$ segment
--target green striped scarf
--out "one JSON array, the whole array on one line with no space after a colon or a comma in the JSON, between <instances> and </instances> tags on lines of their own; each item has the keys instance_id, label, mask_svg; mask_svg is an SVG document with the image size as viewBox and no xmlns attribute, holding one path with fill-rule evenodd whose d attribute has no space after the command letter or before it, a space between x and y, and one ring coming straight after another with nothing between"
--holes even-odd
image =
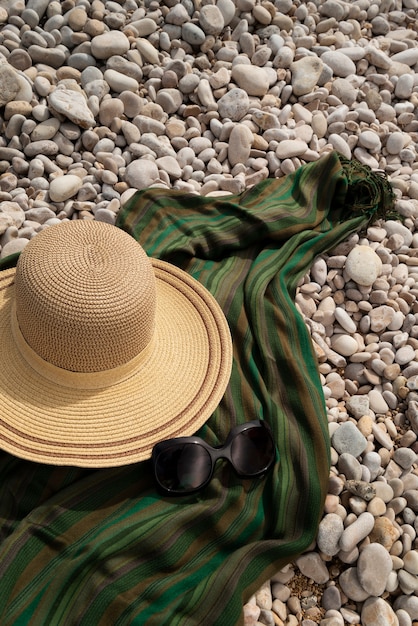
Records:
<instances>
[{"instance_id":1,"label":"green striped scarf","mask_svg":"<svg viewBox=\"0 0 418 626\"><path fill-rule=\"evenodd\" d=\"M329 473L329 447L326 412L315 356L305 325L294 304L296 285L317 257L391 207L393 196L387 181L364 166L333 153L285 178L263 182L238 196L208 198L155 188L136 193L119 214L118 225L136 237L148 254L176 264L192 274L214 294L228 318L234 342L234 361L231 380L221 404L199 433L213 446L223 442L232 425L259 418L267 420L272 428L281 459L264 479L239 480L227 463L220 463L209 486L197 495L171 499L160 497L154 486L150 461L122 468L93 470L47 467L0 454L0 625L5 626L146 626L230 626L243 623L242 605L259 586L312 543L322 511ZM17 262L15 257L3 260L1 270Z\"/></svg>"}]
</instances>

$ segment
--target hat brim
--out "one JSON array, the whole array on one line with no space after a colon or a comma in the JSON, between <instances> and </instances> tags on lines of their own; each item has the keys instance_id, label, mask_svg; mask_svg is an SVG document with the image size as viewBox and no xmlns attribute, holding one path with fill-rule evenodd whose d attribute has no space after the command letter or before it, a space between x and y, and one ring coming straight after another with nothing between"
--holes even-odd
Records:
<instances>
[{"instance_id":1,"label":"hat brim","mask_svg":"<svg viewBox=\"0 0 418 626\"><path fill-rule=\"evenodd\" d=\"M232 366L232 343L228 324L220 307L208 290L187 273L166 262L151 258L156 278L157 292L156 326L154 339L144 359L128 376L112 384L112 369L103 374L104 387L84 388L82 373L76 384L63 384L59 377L46 376L24 357L12 331L15 268L0 272L0 448L16 456L40 463L98 468L130 464L149 458L156 442L169 438L194 434L208 419L220 402L229 380Z\"/></svg>"}]
</instances>

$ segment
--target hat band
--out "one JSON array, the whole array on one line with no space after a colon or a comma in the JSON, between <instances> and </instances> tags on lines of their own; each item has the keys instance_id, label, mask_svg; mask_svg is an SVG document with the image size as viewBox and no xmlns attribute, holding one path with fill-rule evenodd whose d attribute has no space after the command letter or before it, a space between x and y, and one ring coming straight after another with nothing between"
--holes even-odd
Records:
<instances>
[{"instance_id":1,"label":"hat band","mask_svg":"<svg viewBox=\"0 0 418 626\"><path fill-rule=\"evenodd\" d=\"M115 368L93 372L74 372L54 365L45 360L36 353L25 340L18 323L16 311L16 307L14 305L11 314L11 327L12 335L19 352L28 365L44 378L54 383L65 387L74 388L82 390L90 390L108 388L129 378L137 372L140 367L144 364L152 352L154 342L153 337L148 344L139 354L129 361Z\"/></svg>"}]
</instances>

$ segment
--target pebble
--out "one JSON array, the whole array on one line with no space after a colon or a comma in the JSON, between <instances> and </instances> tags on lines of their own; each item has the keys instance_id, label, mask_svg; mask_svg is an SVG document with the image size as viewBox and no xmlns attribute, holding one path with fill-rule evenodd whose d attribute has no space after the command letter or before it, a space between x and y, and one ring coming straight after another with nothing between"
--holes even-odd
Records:
<instances>
[{"instance_id":1,"label":"pebble","mask_svg":"<svg viewBox=\"0 0 418 626\"><path fill-rule=\"evenodd\" d=\"M249 157L253 140L253 135L250 129L244 125L235 125L231 132L229 139L228 152L228 158L232 166L242 162L244 165Z\"/></svg>"},{"instance_id":2,"label":"pebble","mask_svg":"<svg viewBox=\"0 0 418 626\"><path fill-rule=\"evenodd\" d=\"M136 189L143 189L150 186L156 182L158 178L158 168L154 161L146 159L138 159L133 161L126 167L125 178L126 181L129 186Z\"/></svg>"},{"instance_id":3,"label":"pebble","mask_svg":"<svg viewBox=\"0 0 418 626\"><path fill-rule=\"evenodd\" d=\"M361 603L366 600L369 596L368 592L365 591L358 580L357 569L356 567L347 567L340 575L338 579L339 584L343 592L348 599L357 602Z\"/></svg>"},{"instance_id":4,"label":"pebble","mask_svg":"<svg viewBox=\"0 0 418 626\"><path fill-rule=\"evenodd\" d=\"M7 63L2 63L0 66L0 103L2 106L15 99L20 89L19 77L17 73L12 66Z\"/></svg>"},{"instance_id":5,"label":"pebble","mask_svg":"<svg viewBox=\"0 0 418 626\"><path fill-rule=\"evenodd\" d=\"M323 70L323 63L320 58L314 57L306 56L290 64L290 70L292 74L292 90L295 96L302 96L311 92L316 85Z\"/></svg>"},{"instance_id":6,"label":"pebble","mask_svg":"<svg viewBox=\"0 0 418 626\"><path fill-rule=\"evenodd\" d=\"M375 521L373 515L365 511L364 513L360 514L358 518L343 531L339 543L340 549L345 552L349 552L355 548L360 541L366 537L370 533L374 526Z\"/></svg>"},{"instance_id":7,"label":"pebble","mask_svg":"<svg viewBox=\"0 0 418 626\"><path fill-rule=\"evenodd\" d=\"M349 57L342 53L338 51L328 51L321 54L321 59L323 63L329 66L332 70L335 76L344 78L348 76L356 73L356 68L355 64Z\"/></svg>"},{"instance_id":8,"label":"pebble","mask_svg":"<svg viewBox=\"0 0 418 626\"><path fill-rule=\"evenodd\" d=\"M354 424L351 421L340 424L332 436L332 444L339 454L346 452L351 454L352 456L357 457L363 452L367 445L367 441Z\"/></svg>"},{"instance_id":9,"label":"pebble","mask_svg":"<svg viewBox=\"0 0 418 626\"><path fill-rule=\"evenodd\" d=\"M91 43L91 54L97 59L107 59L115 55L123 55L129 50L130 46L129 40L124 33L116 30L112 30L92 38Z\"/></svg>"},{"instance_id":10,"label":"pebble","mask_svg":"<svg viewBox=\"0 0 418 626\"><path fill-rule=\"evenodd\" d=\"M81 93L58 85L55 90L51 91L48 97L48 103L54 113L63 115L75 124L83 128L88 128L96 126L96 122L92 113L88 107L86 100Z\"/></svg>"},{"instance_id":11,"label":"pebble","mask_svg":"<svg viewBox=\"0 0 418 626\"><path fill-rule=\"evenodd\" d=\"M139 88L139 85L137 80L118 71L111 69L107 69L104 73L104 78L106 82L113 92L120 94L125 91L137 92Z\"/></svg>"},{"instance_id":12,"label":"pebble","mask_svg":"<svg viewBox=\"0 0 418 626\"><path fill-rule=\"evenodd\" d=\"M253 65L241 64L237 64L232 67L231 77L238 87L243 90L250 96L263 96L267 93L269 86L269 78L267 72L262 68Z\"/></svg>"},{"instance_id":13,"label":"pebble","mask_svg":"<svg viewBox=\"0 0 418 626\"><path fill-rule=\"evenodd\" d=\"M381 260L371 247L364 245L357 245L348 253L345 265L345 271L350 278L360 285L365 286L371 286L380 274L382 267L382 262Z\"/></svg>"},{"instance_id":14,"label":"pebble","mask_svg":"<svg viewBox=\"0 0 418 626\"><path fill-rule=\"evenodd\" d=\"M392 560L387 550L380 543L373 543L366 546L361 550L357 563L357 573L360 584L370 596L378 596L382 595L386 588L387 582L389 575L392 570Z\"/></svg>"},{"instance_id":15,"label":"pebble","mask_svg":"<svg viewBox=\"0 0 418 626\"><path fill-rule=\"evenodd\" d=\"M399 626L399 623L394 611L388 603L381 598L370 598L365 601L361 611L361 620L362 626L381 626L383 623L386 626Z\"/></svg>"},{"instance_id":16,"label":"pebble","mask_svg":"<svg viewBox=\"0 0 418 626\"><path fill-rule=\"evenodd\" d=\"M206 35L219 35L224 27L225 24L223 15L220 9L215 5L211 5L203 5L199 13L199 22L200 26Z\"/></svg>"},{"instance_id":17,"label":"pebble","mask_svg":"<svg viewBox=\"0 0 418 626\"><path fill-rule=\"evenodd\" d=\"M281 159L285 159L300 156L306 152L308 148L307 144L303 141L299 140L289 140L285 139L279 143L276 149L276 153L277 157Z\"/></svg>"},{"instance_id":18,"label":"pebble","mask_svg":"<svg viewBox=\"0 0 418 626\"><path fill-rule=\"evenodd\" d=\"M339 541L344 529L343 522L339 515L333 513L329 513L324 516L319 525L317 537L317 544L320 551L324 554L330 557L335 555L340 551Z\"/></svg>"},{"instance_id":19,"label":"pebble","mask_svg":"<svg viewBox=\"0 0 418 626\"><path fill-rule=\"evenodd\" d=\"M304 576L312 580L318 584L325 584L329 579L329 573L323 561L316 552L307 552L296 559L296 564Z\"/></svg>"},{"instance_id":20,"label":"pebble","mask_svg":"<svg viewBox=\"0 0 418 626\"><path fill-rule=\"evenodd\" d=\"M340 354L344 356L350 356L354 354L358 351L358 344L356 340L352 336L343 334L334 334L331 340L331 346L333 350Z\"/></svg>"},{"instance_id":21,"label":"pebble","mask_svg":"<svg viewBox=\"0 0 418 626\"><path fill-rule=\"evenodd\" d=\"M227 118L235 122L241 120L247 113L250 107L250 101L247 92L239 88L232 88L218 100L218 111L221 118Z\"/></svg>"},{"instance_id":22,"label":"pebble","mask_svg":"<svg viewBox=\"0 0 418 626\"><path fill-rule=\"evenodd\" d=\"M159 64L158 50L152 45L150 41L144 38L140 37L136 39L136 47L145 61L154 64Z\"/></svg>"},{"instance_id":23,"label":"pebble","mask_svg":"<svg viewBox=\"0 0 418 626\"><path fill-rule=\"evenodd\" d=\"M53 179L51 182L49 188L49 193L50 199L54 202L62 202L76 195L82 185L82 179L78 176L69 174Z\"/></svg>"}]
</instances>

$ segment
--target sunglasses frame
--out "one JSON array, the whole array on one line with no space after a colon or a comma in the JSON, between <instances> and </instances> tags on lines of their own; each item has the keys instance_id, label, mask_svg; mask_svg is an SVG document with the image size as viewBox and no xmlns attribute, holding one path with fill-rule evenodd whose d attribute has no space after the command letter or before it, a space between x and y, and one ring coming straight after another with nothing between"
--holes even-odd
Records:
<instances>
[{"instance_id":1,"label":"sunglasses frame","mask_svg":"<svg viewBox=\"0 0 418 626\"><path fill-rule=\"evenodd\" d=\"M159 487L165 494L172 495L188 495L197 492L207 486L212 479L217 461L220 459L225 459L229 461L237 475L242 478L255 478L264 475L271 467L274 463L277 457L277 450L271 429L267 422L263 420L253 420L236 426L231 429L224 444L220 446L213 447L200 437L196 436L180 437L161 441L154 445L152 452L152 460L155 479ZM198 445L204 448L209 454L211 461L211 467L208 478L202 483L198 487L178 490L168 488L161 483L158 476L157 465L160 456L166 451L172 448L173 444L178 445L187 444ZM271 458L265 466L256 472L250 474L241 472L236 468L232 458L232 448L231 443L237 436L253 428L263 428L266 432L270 439L273 447L273 452Z\"/></svg>"}]
</instances>

